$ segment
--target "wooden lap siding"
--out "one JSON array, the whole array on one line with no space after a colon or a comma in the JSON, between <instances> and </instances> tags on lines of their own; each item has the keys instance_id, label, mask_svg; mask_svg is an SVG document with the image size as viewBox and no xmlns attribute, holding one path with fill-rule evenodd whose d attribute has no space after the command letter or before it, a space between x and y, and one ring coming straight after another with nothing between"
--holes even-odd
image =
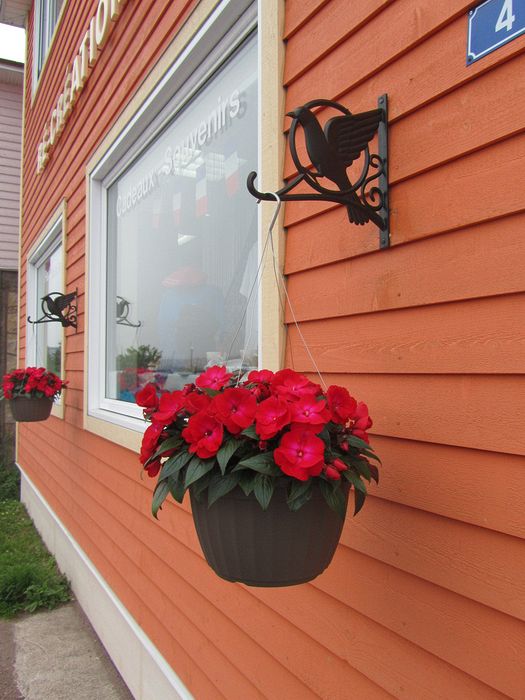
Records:
<instances>
[{"instance_id":1,"label":"wooden lap siding","mask_svg":"<svg viewBox=\"0 0 525 700\"><path fill-rule=\"evenodd\" d=\"M104 48L42 175L36 176L36 153L44 125L63 86L65 67L77 49L97 2L68 2L63 20L33 104L27 80L22 260L21 364L25 347L25 269L27 252L62 199L67 198L67 290L79 289L79 330L66 329L66 370L65 419L20 427L19 461L107 582L198 700L407 698L525 698L524 481L522 409L523 336L521 326L525 208L523 177L525 114L516 81L525 68L523 36L470 67L465 68L466 2L286 0L286 60L287 110L317 96L339 99L355 111L373 108L380 93L388 92L391 118L392 249L379 252L372 227L349 227L343 208L309 203L288 205L286 267L294 309L328 383L343 383L368 403L375 421L374 438L384 462L382 481L357 519L348 518L334 564L313 584L281 590L249 589L218 580L203 560L187 505L166 504L157 523L150 515L152 481L140 479L137 454L83 430L85 246L86 219L85 164L190 11L192 2L129 2ZM289 337L297 370L312 370L292 327ZM293 174L291 160L286 160L285 176ZM27 37L32 52L32 16Z\"/></svg>"},{"instance_id":2,"label":"wooden lap siding","mask_svg":"<svg viewBox=\"0 0 525 700\"><path fill-rule=\"evenodd\" d=\"M378 96L388 92L390 117L391 249L378 252L374 227L349 227L344 209L333 205L287 204L286 273L295 314L327 383L342 383L368 403L374 421L374 442L384 462L382 481L357 519L347 521L335 564L313 586L349 606L348 620L357 613L378 624L384 636L376 644L377 668L364 674L394 696L410 698L525 697L525 586L522 574L525 564L523 499L525 495L524 385L524 301L525 118L523 88L525 38L519 39L466 68L466 11L473 5L457 0L423 4L414 0L343 2L287 2L286 111L319 96L338 100L356 112L375 108ZM287 359L301 372L313 369L290 316ZM394 670L384 661L402 641L414 646ZM284 176L294 175L294 165L287 155ZM348 641L353 640L353 623L348 623ZM422 662L415 649L430 653ZM390 645L386 630L398 635ZM444 671L435 684L429 678Z\"/></svg>"}]
</instances>

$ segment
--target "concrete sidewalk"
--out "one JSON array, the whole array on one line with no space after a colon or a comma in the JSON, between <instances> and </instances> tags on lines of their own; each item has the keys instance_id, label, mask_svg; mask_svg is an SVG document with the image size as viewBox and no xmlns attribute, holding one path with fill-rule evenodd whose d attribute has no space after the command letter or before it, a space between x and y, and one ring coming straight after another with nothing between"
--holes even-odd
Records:
<instances>
[{"instance_id":1,"label":"concrete sidewalk","mask_svg":"<svg viewBox=\"0 0 525 700\"><path fill-rule=\"evenodd\" d=\"M116 670L78 604L73 601L55 610L20 616L12 620L0 620L0 700L132 700L132 696Z\"/></svg>"}]
</instances>

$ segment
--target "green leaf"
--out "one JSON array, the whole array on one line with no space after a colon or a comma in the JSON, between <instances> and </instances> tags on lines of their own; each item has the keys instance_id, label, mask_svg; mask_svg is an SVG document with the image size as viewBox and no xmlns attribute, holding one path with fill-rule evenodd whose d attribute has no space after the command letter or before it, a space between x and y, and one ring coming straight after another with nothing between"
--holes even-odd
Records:
<instances>
[{"instance_id":1,"label":"green leaf","mask_svg":"<svg viewBox=\"0 0 525 700\"><path fill-rule=\"evenodd\" d=\"M367 491L366 487L359 476L354 472L350 469L343 473L344 477L354 486L356 490L359 490L366 495Z\"/></svg>"},{"instance_id":2,"label":"green leaf","mask_svg":"<svg viewBox=\"0 0 525 700\"><path fill-rule=\"evenodd\" d=\"M192 493L196 500L200 502L202 499L202 494L208 487L212 477L212 473L210 471L192 484Z\"/></svg>"},{"instance_id":3,"label":"green leaf","mask_svg":"<svg viewBox=\"0 0 525 700\"><path fill-rule=\"evenodd\" d=\"M291 483L287 500L288 507L292 511L298 511L305 503L311 499L313 483L311 479L304 481L299 481L297 480Z\"/></svg>"},{"instance_id":4,"label":"green leaf","mask_svg":"<svg viewBox=\"0 0 525 700\"><path fill-rule=\"evenodd\" d=\"M254 425L250 425L249 427L243 430L241 434L253 439L258 440L260 440L260 438L256 432L255 429Z\"/></svg>"},{"instance_id":5,"label":"green leaf","mask_svg":"<svg viewBox=\"0 0 525 700\"><path fill-rule=\"evenodd\" d=\"M250 469L268 476L277 476L281 474L281 470L275 464L272 452L264 452L242 460L238 464L233 471L236 471L244 469Z\"/></svg>"},{"instance_id":6,"label":"green leaf","mask_svg":"<svg viewBox=\"0 0 525 700\"><path fill-rule=\"evenodd\" d=\"M217 454L217 459L220 468L223 475L225 474L226 467L229 461L238 448L243 444L240 440L230 439L222 445Z\"/></svg>"},{"instance_id":7,"label":"green leaf","mask_svg":"<svg viewBox=\"0 0 525 700\"><path fill-rule=\"evenodd\" d=\"M239 473L239 485L247 497L253 492L253 491L257 474L250 470L245 470Z\"/></svg>"},{"instance_id":8,"label":"green leaf","mask_svg":"<svg viewBox=\"0 0 525 700\"><path fill-rule=\"evenodd\" d=\"M337 513L342 520L344 520L346 513L346 496L341 487L339 481L335 482L330 482L319 480L319 484L323 497L330 508Z\"/></svg>"},{"instance_id":9,"label":"green leaf","mask_svg":"<svg viewBox=\"0 0 525 700\"><path fill-rule=\"evenodd\" d=\"M186 490L184 486L184 482L182 476L179 472L176 476L172 476L168 478L167 482L172 496L177 502L182 503L184 496Z\"/></svg>"},{"instance_id":10,"label":"green leaf","mask_svg":"<svg viewBox=\"0 0 525 700\"><path fill-rule=\"evenodd\" d=\"M210 482L208 489L208 507L212 505L217 500L231 491L239 484L240 474L234 474L232 473L225 476L214 474Z\"/></svg>"},{"instance_id":11,"label":"green leaf","mask_svg":"<svg viewBox=\"0 0 525 700\"><path fill-rule=\"evenodd\" d=\"M366 499L366 494L365 494L360 491L356 489L355 491L354 489L354 495L355 503L354 516L360 511L364 504Z\"/></svg>"},{"instance_id":12,"label":"green leaf","mask_svg":"<svg viewBox=\"0 0 525 700\"><path fill-rule=\"evenodd\" d=\"M185 480L185 488L188 488L191 484L199 479L207 473L214 467L216 463L215 459L203 460L196 456L194 456L189 463L186 471Z\"/></svg>"},{"instance_id":13,"label":"green leaf","mask_svg":"<svg viewBox=\"0 0 525 700\"><path fill-rule=\"evenodd\" d=\"M256 475L254 483L254 494L263 510L267 510L272 497L274 489L274 481L271 477L261 473Z\"/></svg>"},{"instance_id":14,"label":"green leaf","mask_svg":"<svg viewBox=\"0 0 525 700\"><path fill-rule=\"evenodd\" d=\"M157 518L157 513L170 491L169 485L166 481L158 482L154 492L152 504L152 513L155 518Z\"/></svg>"},{"instance_id":15,"label":"green leaf","mask_svg":"<svg viewBox=\"0 0 525 700\"><path fill-rule=\"evenodd\" d=\"M184 442L177 436L172 436L163 441L163 442L157 451L148 459L147 463L153 461L160 456L166 452L172 449L178 449Z\"/></svg>"},{"instance_id":16,"label":"green leaf","mask_svg":"<svg viewBox=\"0 0 525 700\"><path fill-rule=\"evenodd\" d=\"M369 467L369 463L364 459L357 459L354 465L359 474L370 482L371 478L371 472Z\"/></svg>"},{"instance_id":17,"label":"green leaf","mask_svg":"<svg viewBox=\"0 0 525 700\"><path fill-rule=\"evenodd\" d=\"M371 478L377 483L375 484L379 484L379 473L378 469L375 465L369 464L369 468L371 472Z\"/></svg>"},{"instance_id":18,"label":"green leaf","mask_svg":"<svg viewBox=\"0 0 525 700\"><path fill-rule=\"evenodd\" d=\"M171 457L164 463L159 476L160 481L166 479L175 474L187 464L193 456L189 453L185 451Z\"/></svg>"}]
</instances>

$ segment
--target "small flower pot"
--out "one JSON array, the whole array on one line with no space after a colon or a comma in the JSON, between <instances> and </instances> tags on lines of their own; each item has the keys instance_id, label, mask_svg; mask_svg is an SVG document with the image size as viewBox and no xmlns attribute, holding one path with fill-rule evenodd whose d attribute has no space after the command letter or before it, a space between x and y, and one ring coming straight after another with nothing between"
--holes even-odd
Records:
<instances>
[{"instance_id":1,"label":"small flower pot","mask_svg":"<svg viewBox=\"0 0 525 700\"><path fill-rule=\"evenodd\" d=\"M18 422L33 422L46 420L50 415L54 399L45 397L40 398L36 397L18 397L9 400L13 419Z\"/></svg>"},{"instance_id":2,"label":"small flower pot","mask_svg":"<svg viewBox=\"0 0 525 700\"><path fill-rule=\"evenodd\" d=\"M198 502L190 488L193 516L200 543L207 561L216 574L227 581L243 583L250 586L269 587L279 587L301 584L312 580L325 570L333 558L341 533L344 521L327 505L318 487L314 488L312 499L305 504L297 511L290 511L286 502L286 486L276 486L271 502L267 510L263 510L253 495L248 496L238 487L208 507L206 494Z\"/></svg>"}]
</instances>

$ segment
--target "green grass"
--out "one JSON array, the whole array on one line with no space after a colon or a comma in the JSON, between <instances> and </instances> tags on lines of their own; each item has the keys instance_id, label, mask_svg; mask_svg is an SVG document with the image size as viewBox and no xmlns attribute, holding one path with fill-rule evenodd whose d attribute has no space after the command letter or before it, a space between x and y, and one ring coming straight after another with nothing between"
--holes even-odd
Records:
<instances>
[{"instance_id":1,"label":"green grass","mask_svg":"<svg viewBox=\"0 0 525 700\"><path fill-rule=\"evenodd\" d=\"M58 571L54 559L46 549L24 507L19 501L11 500L0 500L0 617L11 617L20 612L32 612L41 608L51 609L71 598L68 580ZM0 482L0 489L6 480L4 474ZM0 472L4 469L0 463Z\"/></svg>"}]
</instances>

